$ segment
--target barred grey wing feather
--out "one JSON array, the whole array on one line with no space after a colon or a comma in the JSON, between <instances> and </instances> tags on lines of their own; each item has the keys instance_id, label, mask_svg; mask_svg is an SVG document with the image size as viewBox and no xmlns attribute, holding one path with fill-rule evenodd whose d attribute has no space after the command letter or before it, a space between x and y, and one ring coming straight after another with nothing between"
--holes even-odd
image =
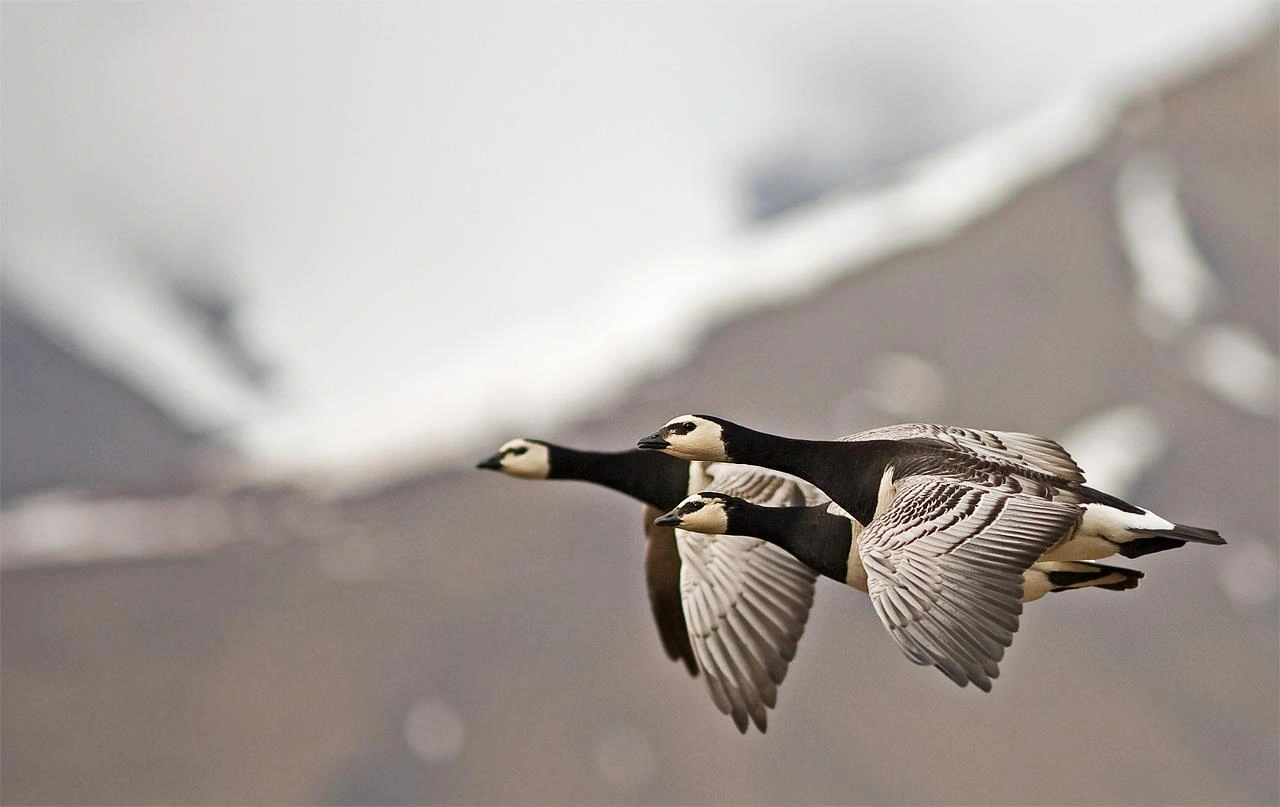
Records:
<instances>
[{"instance_id":1,"label":"barred grey wing feather","mask_svg":"<svg viewBox=\"0 0 1280 807\"><path fill-rule=\"evenodd\" d=\"M692 648L706 679L713 701L744 733L750 719L762 732L767 728L766 708L776 704L777 691L804 630L813 599L815 573L781 549L757 539L738 536L707 535L677 530L677 543L682 561L680 590Z\"/></svg>"},{"instance_id":2,"label":"barred grey wing feather","mask_svg":"<svg viewBox=\"0 0 1280 807\"><path fill-rule=\"evenodd\" d=\"M919 664L933 664L961 687L970 682L987 692L998 673L998 664L1017 629L1021 610L1022 574L1048 549L1074 530L1079 517L1076 507L1019 496L940 477L918 476L897 480L892 503L859 534L858 551L868 575L868 589L876 612L908 658Z\"/></svg>"}]
</instances>

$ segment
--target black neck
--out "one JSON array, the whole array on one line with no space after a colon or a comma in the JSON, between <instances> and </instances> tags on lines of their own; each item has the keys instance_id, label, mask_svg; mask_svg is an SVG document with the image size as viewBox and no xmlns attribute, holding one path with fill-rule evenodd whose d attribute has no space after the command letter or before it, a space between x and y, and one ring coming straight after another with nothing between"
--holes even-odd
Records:
<instances>
[{"instance_id":1,"label":"black neck","mask_svg":"<svg viewBox=\"0 0 1280 807\"><path fill-rule=\"evenodd\" d=\"M620 452L602 452L579 450L549 445L551 468L548 478L582 480L602 485L621 492L664 511L674 508L688 494L689 462L659 452L634 449Z\"/></svg>"},{"instance_id":2,"label":"black neck","mask_svg":"<svg viewBox=\"0 0 1280 807\"><path fill-rule=\"evenodd\" d=\"M728 440L727 449L734 461L764 466L795 475L816 485L863 524L869 523L874 516L880 483L885 467L903 446L892 441L820 441L793 439L736 427Z\"/></svg>"},{"instance_id":3,"label":"black neck","mask_svg":"<svg viewBox=\"0 0 1280 807\"><path fill-rule=\"evenodd\" d=\"M743 503L731 513L728 528L730 533L763 539L784 549L816 572L844 583L847 576L847 563L852 545L851 523L847 519L828 513L826 504L807 507L769 507Z\"/></svg>"}]
</instances>

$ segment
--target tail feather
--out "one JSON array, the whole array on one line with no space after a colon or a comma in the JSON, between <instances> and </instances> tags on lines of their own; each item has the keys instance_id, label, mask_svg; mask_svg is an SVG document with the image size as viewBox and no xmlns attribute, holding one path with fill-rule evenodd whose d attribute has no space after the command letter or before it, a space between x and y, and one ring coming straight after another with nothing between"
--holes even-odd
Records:
<instances>
[{"instance_id":1,"label":"tail feather","mask_svg":"<svg viewBox=\"0 0 1280 807\"><path fill-rule=\"evenodd\" d=\"M1186 541L1217 545L1224 545L1226 542L1217 531L1205 528L1194 527L1185 525L1175 524L1173 529L1169 531L1172 537Z\"/></svg>"},{"instance_id":2,"label":"tail feather","mask_svg":"<svg viewBox=\"0 0 1280 807\"><path fill-rule=\"evenodd\" d=\"M1138 558L1153 553L1177 548L1185 545L1185 541L1163 535L1152 535L1144 532L1139 536L1126 542L1117 544L1119 554L1130 559Z\"/></svg>"},{"instance_id":3,"label":"tail feather","mask_svg":"<svg viewBox=\"0 0 1280 807\"><path fill-rule=\"evenodd\" d=\"M1180 547L1189 542L1217 545L1222 545L1227 542L1214 530L1174 524L1171 529L1130 529L1139 536L1119 545L1119 553L1128 558L1134 558L1160 551Z\"/></svg>"},{"instance_id":4,"label":"tail feather","mask_svg":"<svg viewBox=\"0 0 1280 807\"><path fill-rule=\"evenodd\" d=\"M1087 560L1104 557L1115 552L1131 559L1157 552L1178 548L1189 542L1217 545L1226 543L1215 530L1177 524L1154 513L1134 506L1096 491L1081 487L1081 491L1095 499L1108 499L1115 502L1091 501L1082 506L1082 519L1076 533L1061 547L1054 548L1053 553L1057 558Z\"/></svg>"}]
</instances>

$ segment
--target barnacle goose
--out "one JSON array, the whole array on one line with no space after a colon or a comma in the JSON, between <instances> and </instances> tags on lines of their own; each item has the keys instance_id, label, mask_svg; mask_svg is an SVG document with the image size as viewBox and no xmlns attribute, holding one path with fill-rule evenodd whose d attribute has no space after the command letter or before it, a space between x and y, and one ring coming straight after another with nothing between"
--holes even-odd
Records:
<instances>
[{"instance_id":1,"label":"barnacle goose","mask_svg":"<svg viewBox=\"0 0 1280 807\"><path fill-rule=\"evenodd\" d=\"M863 527L829 502L810 506L767 507L724 493L705 491L691 495L670 511L656 520L655 524L699 533L744 535L768 541L786 550L817 573L868 593L867 574L853 548ZM1047 593L1094 587L1116 590L1135 589L1145 574L1139 571L1082 561L1038 561L1023 573L1022 604L1038 600Z\"/></svg>"},{"instance_id":2,"label":"barnacle goose","mask_svg":"<svg viewBox=\"0 0 1280 807\"><path fill-rule=\"evenodd\" d=\"M645 503L646 579L652 609L667 656L682 661L693 676L701 669L713 702L744 733L750 719L762 733L767 727L767 709L776 706L777 690L794 655L811 607L816 573L779 548L758 539L728 535L694 533L652 523L691 493L713 488L757 503L782 506L812 503L824 499L814 487L799 480L753 466L693 462L646 451L599 452L574 449L539 440L518 437L476 466L524 479L565 479L589 481L624 493Z\"/></svg>"},{"instance_id":3,"label":"barnacle goose","mask_svg":"<svg viewBox=\"0 0 1280 807\"><path fill-rule=\"evenodd\" d=\"M848 515L864 526L855 543L874 608L904 653L915 663L936 666L961 687L970 682L987 692L998 673L998 664L1018 627L1025 571L1038 561L1089 561L1118 553L1130 558L1191 543L1225 544L1216 531L1176 524L1084 484L1084 475L1069 454L1055 442L1035 435L926 424L905 424L869 430L834 441L799 440L763 433L708 415L682 415L638 442L638 447L690 460L752 463L794 475L818 485Z\"/></svg>"}]
</instances>

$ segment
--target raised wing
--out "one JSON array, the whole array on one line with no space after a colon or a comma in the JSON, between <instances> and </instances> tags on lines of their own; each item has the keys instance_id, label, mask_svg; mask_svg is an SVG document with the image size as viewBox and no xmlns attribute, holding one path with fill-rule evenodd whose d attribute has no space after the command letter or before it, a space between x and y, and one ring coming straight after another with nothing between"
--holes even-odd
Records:
<instances>
[{"instance_id":1,"label":"raised wing","mask_svg":"<svg viewBox=\"0 0 1280 807\"><path fill-rule=\"evenodd\" d=\"M708 535L676 530L681 563L681 595L692 646L715 704L724 713L731 716L740 731L745 733L749 717L762 733L767 727L767 708L776 705L777 690L794 656L812 605L815 573L780 548L756 539L738 536Z\"/></svg>"},{"instance_id":2,"label":"raised wing","mask_svg":"<svg viewBox=\"0 0 1280 807\"><path fill-rule=\"evenodd\" d=\"M896 481L892 502L861 533L858 543L859 554L868 576L868 590L878 615L905 654L915 663L936 666L961 687L971 682L987 692L998 675L998 664L1018 627L1023 574L1039 556L1073 530L1079 517L1077 508L937 477L915 476Z\"/></svg>"},{"instance_id":3,"label":"raised wing","mask_svg":"<svg viewBox=\"0 0 1280 807\"><path fill-rule=\"evenodd\" d=\"M944 444L979 461L996 464L1036 475L1045 475L1067 483L1082 484L1085 480L1084 474L1069 453L1056 442L1040 436L1026 433L995 431L931 424L900 424L869 430L840 439L845 441L929 439Z\"/></svg>"},{"instance_id":4,"label":"raised wing","mask_svg":"<svg viewBox=\"0 0 1280 807\"><path fill-rule=\"evenodd\" d=\"M646 505L644 511L644 521L646 538L645 557L646 583L651 607L665 652L673 660L683 662L691 675L698 675L698 664L691 644L683 610L680 589L680 575L681 563L674 529L670 527L654 526L653 521L663 514L662 510Z\"/></svg>"}]
</instances>

